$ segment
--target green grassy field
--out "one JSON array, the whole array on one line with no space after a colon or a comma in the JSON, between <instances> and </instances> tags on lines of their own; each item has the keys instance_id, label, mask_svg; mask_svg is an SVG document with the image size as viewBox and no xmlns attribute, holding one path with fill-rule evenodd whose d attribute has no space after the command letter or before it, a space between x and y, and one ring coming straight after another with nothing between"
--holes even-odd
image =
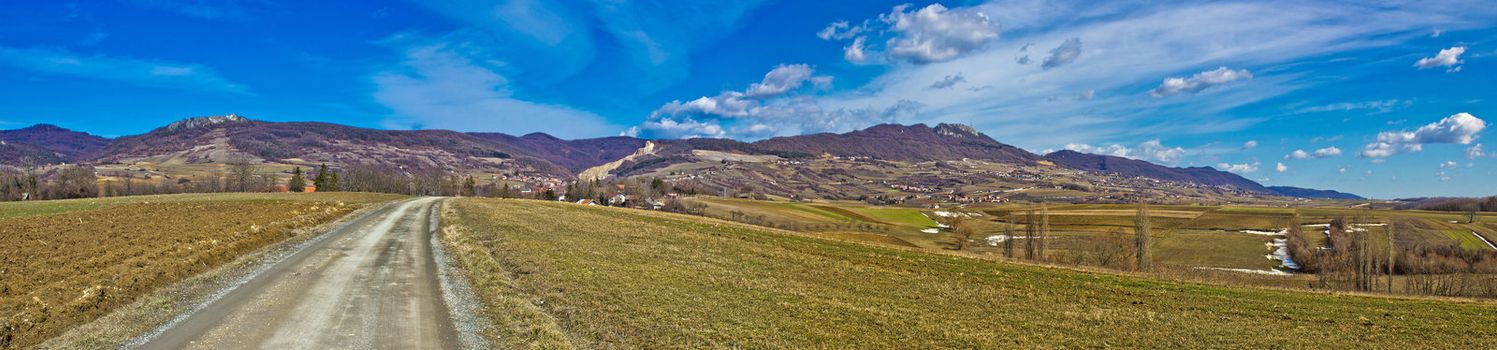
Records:
<instances>
[{"instance_id":1,"label":"green grassy field","mask_svg":"<svg viewBox=\"0 0 1497 350\"><path fill-rule=\"evenodd\" d=\"M448 203L443 240L468 272L496 327L487 333L500 346L558 348L1009 348L1054 347L1199 348L1482 348L1497 340L1497 303L1396 299L1226 287L1023 265L912 250L857 244L703 218L661 213L532 201L461 199Z\"/></svg>"}]
</instances>

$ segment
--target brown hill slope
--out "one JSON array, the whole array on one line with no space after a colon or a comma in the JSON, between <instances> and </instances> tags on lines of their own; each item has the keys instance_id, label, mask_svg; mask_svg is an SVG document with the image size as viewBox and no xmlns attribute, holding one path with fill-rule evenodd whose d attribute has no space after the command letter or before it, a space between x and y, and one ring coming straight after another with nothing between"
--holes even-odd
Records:
<instances>
[{"instance_id":1,"label":"brown hill slope","mask_svg":"<svg viewBox=\"0 0 1497 350\"><path fill-rule=\"evenodd\" d=\"M37 162L42 163L71 162L76 161L99 150L109 143L109 139L85 133L70 130L49 124L39 124L25 128L12 130L0 130L0 140L10 144L24 144L46 151L39 153L26 146L11 147L10 151L0 151L10 153L28 152L30 156L38 157ZM0 163L7 164L14 164L13 160L5 156L0 156Z\"/></svg>"}]
</instances>

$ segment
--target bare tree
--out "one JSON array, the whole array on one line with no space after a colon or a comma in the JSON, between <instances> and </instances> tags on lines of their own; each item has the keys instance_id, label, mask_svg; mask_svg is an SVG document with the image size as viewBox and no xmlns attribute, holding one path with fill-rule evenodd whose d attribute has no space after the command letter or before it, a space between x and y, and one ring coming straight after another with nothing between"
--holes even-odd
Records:
<instances>
[{"instance_id":1,"label":"bare tree","mask_svg":"<svg viewBox=\"0 0 1497 350\"><path fill-rule=\"evenodd\" d=\"M1135 244L1136 268L1141 271L1147 271L1150 267L1150 251L1149 253L1151 229L1148 209L1146 204L1140 203L1137 208L1137 212L1135 220Z\"/></svg>"},{"instance_id":2,"label":"bare tree","mask_svg":"<svg viewBox=\"0 0 1497 350\"><path fill-rule=\"evenodd\" d=\"M1047 255L1046 253L1050 231L1048 208L1046 204L1041 203L1041 208L1040 227L1038 232L1037 253L1038 260L1045 260Z\"/></svg>"},{"instance_id":3,"label":"bare tree","mask_svg":"<svg viewBox=\"0 0 1497 350\"><path fill-rule=\"evenodd\" d=\"M254 165L247 159L236 157L227 163L229 189L236 192L248 192L254 185L254 179L258 171Z\"/></svg>"},{"instance_id":4,"label":"bare tree","mask_svg":"<svg viewBox=\"0 0 1497 350\"><path fill-rule=\"evenodd\" d=\"M959 218L955 220L951 226L954 230L958 239L955 246L955 250L959 251L964 249L977 230L974 223L969 220Z\"/></svg>"},{"instance_id":5,"label":"bare tree","mask_svg":"<svg viewBox=\"0 0 1497 350\"><path fill-rule=\"evenodd\" d=\"M1008 258L1013 258L1015 254L1014 248L1015 248L1014 242L1015 234L1013 219L1011 214L1006 226L1005 237L1003 244L1004 244L1004 255Z\"/></svg>"},{"instance_id":6,"label":"bare tree","mask_svg":"<svg viewBox=\"0 0 1497 350\"><path fill-rule=\"evenodd\" d=\"M1035 213L1033 209L1029 209L1026 216L1025 237L1025 258L1031 260L1035 259L1036 248L1035 245L1036 228L1035 221Z\"/></svg>"}]
</instances>

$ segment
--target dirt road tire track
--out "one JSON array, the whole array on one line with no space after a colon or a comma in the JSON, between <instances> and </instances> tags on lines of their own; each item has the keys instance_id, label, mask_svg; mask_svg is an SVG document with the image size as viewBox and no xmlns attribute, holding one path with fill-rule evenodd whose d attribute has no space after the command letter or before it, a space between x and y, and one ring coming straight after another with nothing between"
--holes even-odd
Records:
<instances>
[{"instance_id":1,"label":"dirt road tire track","mask_svg":"<svg viewBox=\"0 0 1497 350\"><path fill-rule=\"evenodd\" d=\"M420 198L392 204L332 230L320 240L293 254L200 308L155 333L142 337L135 348L148 349L236 349L240 348L323 349L351 348L448 349L472 346L462 341L444 297L443 282L433 253L432 234L438 224L432 214L440 206L441 198Z\"/></svg>"}]
</instances>

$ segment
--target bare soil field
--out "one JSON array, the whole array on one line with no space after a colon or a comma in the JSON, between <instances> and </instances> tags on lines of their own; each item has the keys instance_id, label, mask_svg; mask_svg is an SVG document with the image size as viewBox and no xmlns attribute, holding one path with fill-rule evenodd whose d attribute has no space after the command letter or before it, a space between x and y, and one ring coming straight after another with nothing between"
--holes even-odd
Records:
<instances>
[{"instance_id":1,"label":"bare soil field","mask_svg":"<svg viewBox=\"0 0 1497 350\"><path fill-rule=\"evenodd\" d=\"M187 278L294 235L300 230L334 220L363 206L395 199L398 195L336 194L315 194L178 195L19 203L5 203L5 209L17 209L17 213L0 216L0 246L6 247L6 254L0 255L0 348L25 348L100 317L161 287Z\"/></svg>"}]
</instances>

